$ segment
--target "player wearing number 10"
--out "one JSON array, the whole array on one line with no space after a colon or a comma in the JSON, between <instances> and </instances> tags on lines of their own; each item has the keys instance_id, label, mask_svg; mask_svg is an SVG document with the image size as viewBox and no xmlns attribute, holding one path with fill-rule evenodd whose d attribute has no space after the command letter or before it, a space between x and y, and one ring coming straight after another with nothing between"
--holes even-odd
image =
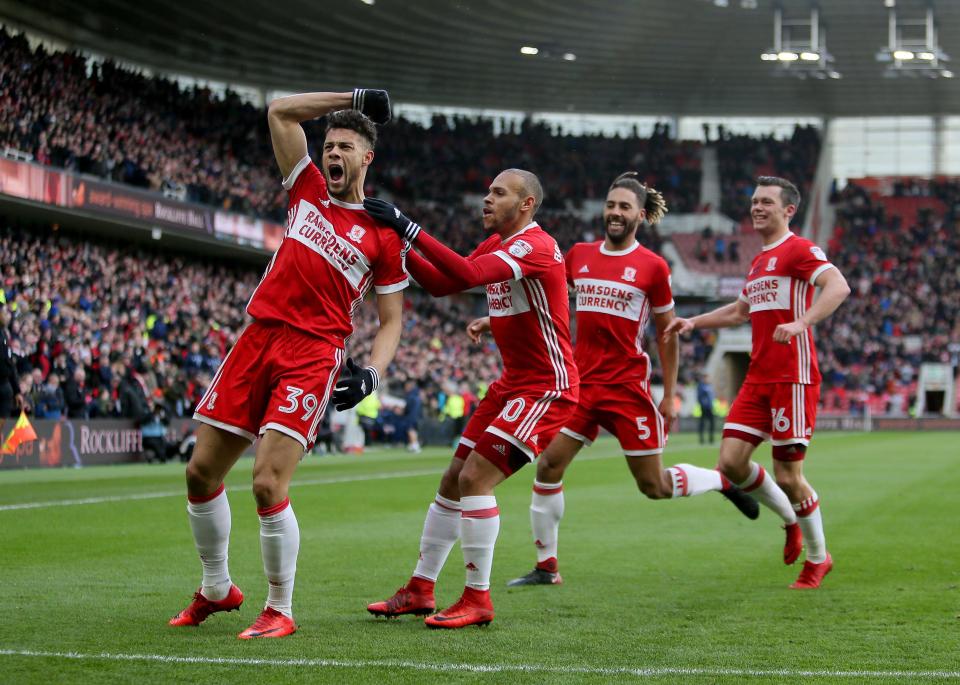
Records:
<instances>
[{"instance_id":1,"label":"player wearing number 10","mask_svg":"<svg viewBox=\"0 0 960 685\"><path fill-rule=\"evenodd\" d=\"M834 564L826 548L818 496L803 476L802 463L813 435L821 379L811 327L831 315L851 292L844 278L818 246L792 233L788 227L800 204L800 193L790 181L776 177L759 177L752 199L751 216L754 227L764 241L762 251L755 257L738 301L690 319L674 319L665 333L686 333L696 328L716 328L734 326L750 321L752 328L752 351L747 375L725 422L718 465L727 477L779 514L786 524L787 538L784 561L792 564L800 553L800 537L807 547L807 559L793 589L817 589ZM775 478L782 491L772 487L762 468L750 459L755 447L766 439L772 441ZM813 288L823 289L814 303Z\"/></svg>"},{"instance_id":2,"label":"player wearing number 10","mask_svg":"<svg viewBox=\"0 0 960 685\"><path fill-rule=\"evenodd\" d=\"M287 494L290 479L305 450L311 448L336 380L332 400L338 409L352 407L375 388L395 353L401 332L402 290L409 284L402 262L402 243L395 233L372 219L363 209L363 183L374 154L376 124L389 122L390 106L387 92L359 89L351 93L308 93L277 99L269 106L268 121L275 154L289 198L286 234L246 307L253 320L245 329L215 375L193 418L200 422L195 450L187 468L188 516L203 570L201 587L191 604L169 622L175 626L196 626L214 612L238 609L244 596L231 581L226 560L232 517L222 481L244 450L260 435L253 470L253 490L260 522L261 553L269 586L265 609L240 638L281 637L297 630L292 615L292 597L299 545L299 528ZM380 324L367 368L361 369L347 359L349 375L341 374L344 343L352 332L351 315L372 286L376 290ZM320 170L310 159L301 122L329 114Z\"/></svg>"}]
</instances>

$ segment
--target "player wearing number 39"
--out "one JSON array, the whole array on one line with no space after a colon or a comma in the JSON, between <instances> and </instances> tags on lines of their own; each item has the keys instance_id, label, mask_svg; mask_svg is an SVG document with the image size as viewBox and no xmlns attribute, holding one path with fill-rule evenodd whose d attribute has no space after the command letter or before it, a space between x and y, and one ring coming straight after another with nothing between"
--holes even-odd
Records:
<instances>
[{"instance_id":1,"label":"player wearing number 39","mask_svg":"<svg viewBox=\"0 0 960 685\"><path fill-rule=\"evenodd\" d=\"M717 328L740 325L750 320L752 328L752 350L748 372L725 423L718 467L745 491L750 492L783 518L788 536L783 560L790 565L799 555L802 543L806 545L807 558L793 589L817 589L834 564L826 548L818 496L803 476L802 463L813 434L821 378L818 368L812 326L831 315L851 292L845 278L817 245L792 233L787 226L799 207L800 193L793 183L777 177L759 177L752 199L751 219L764 244L761 252L755 257L738 301L690 319L676 319L667 327L666 334L690 332L696 328ZM765 440L771 440L775 478L782 491L772 487L764 469L750 459L755 447ZM823 289L814 303L814 287Z\"/></svg>"},{"instance_id":2,"label":"player wearing number 39","mask_svg":"<svg viewBox=\"0 0 960 685\"><path fill-rule=\"evenodd\" d=\"M222 481L243 451L259 436L253 471L253 493L259 514L261 551L269 588L265 608L251 626L239 634L240 638L280 637L294 632L292 597L299 545L299 527L288 497L288 485L299 460L315 441L321 418L331 397L338 410L352 407L377 387L379 378L393 358L401 333L402 291L408 284L402 257L403 244L394 232L370 217L363 207L363 185L378 133L374 123L385 124L391 117L387 92L359 88L352 93L307 93L273 100L268 110L268 120L274 151L289 199L286 233L246 308L253 321L244 329L214 377L193 416L199 423L196 447L186 471L189 521L202 565L202 581L192 603L169 622L175 626L196 626L213 613L238 609L244 597L230 578L227 561L232 516ZM367 367L360 368L349 359L343 372L343 348L352 331L351 315L372 286L376 292L380 323ZM320 169L311 161L301 122L328 115Z\"/></svg>"}]
</instances>

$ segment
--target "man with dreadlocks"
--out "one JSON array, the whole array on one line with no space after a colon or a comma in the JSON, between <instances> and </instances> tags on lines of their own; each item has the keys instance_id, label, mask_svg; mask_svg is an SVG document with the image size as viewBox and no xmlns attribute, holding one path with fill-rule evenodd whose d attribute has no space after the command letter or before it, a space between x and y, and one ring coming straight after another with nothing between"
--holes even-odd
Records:
<instances>
[{"instance_id":1,"label":"man with dreadlocks","mask_svg":"<svg viewBox=\"0 0 960 685\"><path fill-rule=\"evenodd\" d=\"M567 281L576 291L577 333L575 360L582 376L578 408L539 458L530 511L538 564L530 573L507 583L512 586L562 583L557 560L558 530L564 507L562 479L566 469L583 446L592 443L602 426L617 438L641 493L654 500L697 495L712 491L722 492L747 518L758 518L758 504L718 472L682 463L665 469L660 462L670 422L677 418L673 403L677 378L678 336L661 337L674 315L669 266L663 258L640 245L635 236L643 220L656 225L668 209L661 193L640 183L633 171L618 176L609 188L603 213L605 237L602 241L575 244L566 257ZM663 398L658 407L650 393L651 362L641 343L652 311L655 323L664 384ZM475 336L486 328L483 319L473 322L467 331Z\"/></svg>"}]
</instances>

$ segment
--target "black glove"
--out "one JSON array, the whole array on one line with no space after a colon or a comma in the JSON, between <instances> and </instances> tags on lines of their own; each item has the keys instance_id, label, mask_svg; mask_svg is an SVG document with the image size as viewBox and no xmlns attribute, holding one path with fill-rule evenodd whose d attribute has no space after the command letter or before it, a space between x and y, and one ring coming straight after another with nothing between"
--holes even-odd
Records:
<instances>
[{"instance_id":1,"label":"black glove","mask_svg":"<svg viewBox=\"0 0 960 685\"><path fill-rule=\"evenodd\" d=\"M351 358L347 359L346 368L337 381L332 397L335 409L340 412L354 407L364 398L378 388L379 382L379 375L374 367L359 368Z\"/></svg>"},{"instance_id":2,"label":"black glove","mask_svg":"<svg viewBox=\"0 0 960 685\"><path fill-rule=\"evenodd\" d=\"M408 218L394 205L386 201L374 198L366 198L363 202L364 208L372 218L393 228L401 238L413 243L421 230L420 226Z\"/></svg>"},{"instance_id":3,"label":"black glove","mask_svg":"<svg viewBox=\"0 0 960 685\"><path fill-rule=\"evenodd\" d=\"M361 112L377 124L383 125L391 121L391 107L388 93L384 90L356 88L353 92L352 108Z\"/></svg>"}]
</instances>

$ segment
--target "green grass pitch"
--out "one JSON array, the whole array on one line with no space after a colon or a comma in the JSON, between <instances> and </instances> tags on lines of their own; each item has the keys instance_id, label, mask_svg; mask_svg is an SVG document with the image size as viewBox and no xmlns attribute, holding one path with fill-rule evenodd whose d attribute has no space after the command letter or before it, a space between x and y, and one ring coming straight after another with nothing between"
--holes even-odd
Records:
<instances>
[{"instance_id":1,"label":"green grass pitch","mask_svg":"<svg viewBox=\"0 0 960 685\"><path fill-rule=\"evenodd\" d=\"M265 596L254 506L249 487L251 460L242 460L227 481L233 519L231 574L248 598L240 613L217 614L197 629L170 629L165 621L188 602L199 581L199 565L187 524L181 464L0 473L0 683L116 682L410 682L604 683L609 682L959 682L960 674L960 435L939 433L823 434L816 436L805 470L821 497L827 538L836 566L819 592L788 591L800 567L783 566L780 523L768 509L751 523L716 493L680 501L649 502L639 494L613 441L606 438L582 453L565 478L566 512L559 543L564 586L506 589L506 581L529 570L535 562L527 518L533 467L525 469L497 490L502 519L492 578L496 619L490 628L432 632L412 617L389 621L368 616L365 603L387 597L408 578L415 562L423 517L451 451L433 448L418 456L385 449L357 457L308 457L298 471L290 494L303 532L294 605L300 632L282 640L238 641L235 635L255 619ZM713 466L717 452L684 435L673 437L664 461ZM462 557L455 547L438 584L438 603L445 606L457 598L463 583ZM761 447L757 458L769 467L769 447Z\"/></svg>"}]
</instances>

